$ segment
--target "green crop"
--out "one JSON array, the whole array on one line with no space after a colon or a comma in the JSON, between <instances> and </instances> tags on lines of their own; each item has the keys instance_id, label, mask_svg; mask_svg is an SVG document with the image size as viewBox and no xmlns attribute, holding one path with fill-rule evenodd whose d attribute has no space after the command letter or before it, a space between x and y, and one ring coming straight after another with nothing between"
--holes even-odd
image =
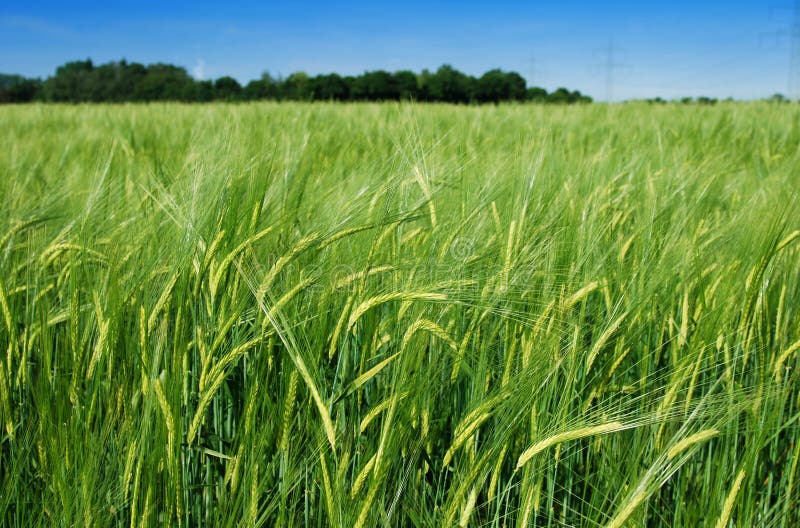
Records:
<instances>
[{"instance_id":1,"label":"green crop","mask_svg":"<svg viewBox=\"0 0 800 528\"><path fill-rule=\"evenodd\" d=\"M797 526L800 521L800 358L800 110L790 105L727 103L707 107L634 104L569 107L524 105L461 107L440 105L255 103L239 105L6 106L0 109L0 524L6 526L488 526Z\"/></svg>"}]
</instances>

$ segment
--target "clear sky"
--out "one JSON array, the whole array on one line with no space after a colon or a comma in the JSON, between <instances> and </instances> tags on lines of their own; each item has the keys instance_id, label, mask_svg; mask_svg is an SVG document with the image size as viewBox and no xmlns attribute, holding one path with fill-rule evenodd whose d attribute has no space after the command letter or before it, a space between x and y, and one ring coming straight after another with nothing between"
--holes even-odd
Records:
<instances>
[{"instance_id":1,"label":"clear sky","mask_svg":"<svg viewBox=\"0 0 800 528\"><path fill-rule=\"evenodd\" d=\"M756 0L642 2L622 1L434 1L316 1L173 2L142 0L122 5L113 1L30 1L4 0L0 6L0 72L42 77L52 74L57 66L71 60L90 58L97 63L121 59L143 62L168 62L186 67L196 77L208 79L230 74L243 82L259 77L263 71L286 75L292 72L356 74L371 69L435 69L444 62L476 76L494 67L518 71L531 83L551 89L562 86L580 90L602 100L611 93L613 99L662 96L666 98L703 95L720 97L755 98L788 91L793 1L784 0L785 5ZM608 84L608 47L613 40L613 82Z\"/></svg>"}]
</instances>

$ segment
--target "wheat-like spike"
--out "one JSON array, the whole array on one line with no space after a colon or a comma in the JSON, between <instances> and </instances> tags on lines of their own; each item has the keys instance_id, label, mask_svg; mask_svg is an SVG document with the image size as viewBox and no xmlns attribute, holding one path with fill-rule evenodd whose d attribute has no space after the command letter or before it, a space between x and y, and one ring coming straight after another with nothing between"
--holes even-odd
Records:
<instances>
[{"instance_id":1,"label":"wheat-like spike","mask_svg":"<svg viewBox=\"0 0 800 528\"><path fill-rule=\"evenodd\" d=\"M787 286L784 282L781 288L775 319L775 342L782 342L784 335L784 327L785 301Z\"/></svg>"},{"instance_id":2,"label":"wheat-like spike","mask_svg":"<svg viewBox=\"0 0 800 528\"><path fill-rule=\"evenodd\" d=\"M684 401L685 412L688 413L689 411L694 391L697 383L697 379L699 375L702 362L705 354L702 348L698 353L688 387Z\"/></svg>"},{"instance_id":3,"label":"wheat-like spike","mask_svg":"<svg viewBox=\"0 0 800 528\"><path fill-rule=\"evenodd\" d=\"M321 242L317 247L318 250L321 250L330 245L348 236L361 232L372 229L376 226L373 225L367 225L350 228L346 228L328 237Z\"/></svg>"},{"instance_id":4,"label":"wheat-like spike","mask_svg":"<svg viewBox=\"0 0 800 528\"><path fill-rule=\"evenodd\" d=\"M224 322L222 326L216 329L216 336L210 348L208 349L207 354L209 357L213 356L228 338L228 333L233 326L239 319L241 315L241 307L240 309L234 310L228 318Z\"/></svg>"},{"instance_id":5,"label":"wheat-like spike","mask_svg":"<svg viewBox=\"0 0 800 528\"><path fill-rule=\"evenodd\" d=\"M354 528L363 528L366 522L369 511L379 488L380 483L376 480L373 480L372 484L363 504L358 517L354 525Z\"/></svg>"},{"instance_id":6,"label":"wheat-like spike","mask_svg":"<svg viewBox=\"0 0 800 528\"><path fill-rule=\"evenodd\" d=\"M222 326L217 329L216 336L210 348L206 349L204 340L202 338L202 328L198 327L198 347L200 352L201 366L201 371L199 379L199 389L201 393L204 389L210 366L216 352L228 338L228 333L234 324L239 319L241 311L234 311L224 322Z\"/></svg>"},{"instance_id":7,"label":"wheat-like spike","mask_svg":"<svg viewBox=\"0 0 800 528\"><path fill-rule=\"evenodd\" d=\"M606 528L621 528L626 522L630 516L644 500L647 496L646 489L640 488L628 502L624 508L606 525Z\"/></svg>"},{"instance_id":8,"label":"wheat-like spike","mask_svg":"<svg viewBox=\"0 0 800 528\"><path fill-rule=\"evenodd\" d=\"M736 498L746 474L744 469L741 469L738 473L733 485L724 503L720 516L715 524L715 528L725 528L728 524Z\"/></svg>"},{"instance_id":9,"label":"wheat-like spike","mask_svg":"<svg viewBox=\"0 0 800 528\"><path fill-rule=\"evenodd\" d=\"M143 461L143 457L139 457L136 464L133 486L133 493L130 504L131 518L129 528L134 528L139 525L135 522L138 518L137 509L139 501L139 494L141 479L141 470Z\"/></svg>"},{"instance_id":10,"label":"wheat-like spike","mask_svg":"<svg viewBox=\"0 0 800 528\"><path fill-rule=\"evenodd\" d=\"M355 499L361 489L363 485L366 481L372 470L376 459L376 454L374 454L367 462L358 474L354 482L350 495L351 499Z\"/></svg>"},{"instance_id":11,"label":"wheat-like spike","mask_svg":"<svg viewBox=\"0 0 800 528\"><path fill-rule=\"evenodd\" d=\"M133 467L137 452L137 440L134 438L129 446L122 475L122 489L124 501L127 502L130 488L130 482L133 470Z\"/></svg>"},{"instance_id":12,"label":"wheat-like spike","mask_svg":"<svg viewBox=\"0 0 800 528\"><path fill-rule=\"evenodd\" d=\"M412 230L407 233L403 234L400 240L400 245L403 246L407 244L414 238L421 233L426 231L421 227L417 228ZM424 237L421 241L417 243L424 243Z\"/></svg>"},{"instance_id":13,"label":"wheat-like spike","mask_svg":"<svg viewBox=\"0 0 800 528\"><path fill-rule=\"evenodd\" d=\"M486 467L494 458L494 450L484 450L482 454L468 466L466 473L455 483L456 487L454 491L450 492L450 504L445 513L445 526L453 526L458 509L468 491L474 486L481 487L485 475L481 475L484 471ZM481 480L478 482L479 476Z\"/></svg>"},{"instance_id":14,"label":"wheat-like spike","mask_svg":"<svg viewBox=\"0 0 800 528\"><path fill-rule=\"evenodd\" d=\"M253 417L255 406L258 399L260 385L258 379L255 379L251 388L247 396L248 398L246 406L244 425L244 435L246 438L252 429Z\"/></svg>"},{"instance_id":15,"label":"wheat-like spike","mask_svg":"<svg viewBox=\"0 0 800 528\"><path fill-rule=\"evenodd\" d=\"M406 331L402 340L401 346L401 350L405 350L407 347L409 342L418 331L425 331L443 340L452 350L457 351L459 346L454 341L447 333L447 332L434 322L424 318L420 318L410 325Z\"/></svg>"},{"instance_id":16,"label":"wheat-like spike","mask_svg":"<svg viewBox=\"0 0 800 528\"><path fill-rule=\"evenodd\" d=\"M319 449L319 459L323 480L323 488L328 519L330 526L336 526L335 518L339 517L335 515L335 513L332 488L325 455L324 449Z\"/></svg>"},{"instance_id":17,"label":"wheat-like spike","mask_svg":"<svg viewBox=\"0 0 800 528\"><path fill-rule=\"evenodd\" d=\"M3 248L16 234L30 226L43 222L43 220L39 219L31 219L33 220L21 221L15 221L14 223L6 232L0 239L0 248Z\"/></svg>"},{"instance_id":18,"label":"wheat-like spike","mask_svg":"<svg viewBox=\"0 0 800 528\"><path fill-rule=\"evenodd\" d=\"M599 283L597 281L593 281L581 288L572 295L563 301L561 305L562 310L567 310L585 298L599 287Z\"/></svg>"},{"instance_id":19,"label":"wheat-like spike","mask_svg":"<svg viewBox=\"0 0 800 528\"><path fill-rule=\"evenodd\" d=\"M268 292L260 292L256 287L249 274L241 273L262 312L269 318L273 327L309 391L320 415L331 448L335 451L336 447L336 437L335 430L328 407L324 403L317 387L291 334L284 335L279 329L285 324L279 321L279 314L273 315L264 301L264 297Z\"/></svg>"},{"instance_id":20,"label":"wheat-like spike","mask_svg":"<svg viewBox=\"0 0 800 528\"><path fill-rule=\"evenodd\" d=\"M379 373L402 352L398 352L383 360L362 374L352 381L346 392L351 392L358 389L365 384Z\"/></svg>"},{"instance_id":21,"label":"wheat-like spike","mask_svg":"<svg viewBox=\"0 0 800 528\"><path fill-rule=\"evenodd\" d=\"M437 216L435 206L433 202L431 190L426 178L423 175L419 168L415 165L413 168L414 175L417 182L424 195L428 205L432 227L435 229L437 226Z\"/></svg>"},{"instance_id":22,"label":"wheat-like spike","mask_svg":"<svg viewBox=\"0 0 800 528\"><path fill-rule=\"evenodd\" d=\"M162 383L160 379L156 379L153 383L153 388L162 412L163 413L168 435L168 442L167 451L169 472L173 472L174 449L176 437L175 423L174 421L173 414L167 401L163 388Z\"/></svg>"},{"instance_id":23,"label":"wheat-like spike","mask_svg":"<svg viewBox=\"0 0 800 528\"><path fill-rule=\"evenodd\" d=\"M392 265L383 265L370 268L369 270L361 271L350 274L338 281L334 284L332 289L336 290L347 287L354 282L376 274L396 270Z\"/></svg>"},{"instance_id":24,"label":"wheat-like spike","mask_svg":"<svg viewBox=\"0 0 800 528\"><path fill-rule=\"evenodd\" d=\"M179 276L177 271L172 274L154 307L148 319L148 329L151 330L155 327L156 318L167 303L172 292L172 290Z\"/></svg>"},{"instance_id":25,"label":"wheat-like spike","mask_svg":"<svg viewBox=\"0 0 800 528\"><path fill-rule=\"evenodd\" d=\"M626 241L622 246L620 250L618 255L617 260L619 264L623 264L626 256L636 236L634 233Z\"/></svg>"},{"instance_id":26,"label":"wheat-like spike","mask_svg":"<svg viewBox=\"0 0 800 528\"><path fill-rule=\"evenodd\" d=\"M510 223L508 236L504 258L504 265L502 274L504 282L504 285L508 285L509 281L515 238L516 220L512 220Z\"/></svg>"},{"instance_id":27,"label":"wheat-like spike","mask_svg":"<svg viewBox=\"0 0 800 528\"><path fill-rule=\"evenodd\" d=\"M476 207L456 228L451 231L448 237L441 246L438 257L440 262L443 260L447 253L452 247L454 242L465 226L469 224L483 209Z\"/></svg>"},{"instance_id":28,"label":"wheat-like spike","mask_svg":"<svg viewBox=\"0 0 800 528\"><path fill-rule=\"evenodd\" d=\"M441 293L423 292L394 292L396 293L381 294L370 298L363 302L351 313L347 326L347 332L351 329L362 315L371 309L388 302L395 301L443 301L447 300L447 296Z\"/></svg>"},{"instance_id":29,"label":"wheat-like spike","mask_svg":"<svg viewBox=\"0 0 800 528\"><path fill-rule=\"evenodd\" d=\"M591 367L597 356L605 345L608 340L616 331L630 312L626 311L616 319L601 335L594 344L587 357L586 373L590 372Z\"/></svg>"},{"instance_id":30,"label":"wheat-like spike","mask_svg":"<svg viewBox=\"0 0 800 528\"><path fill-rule=\"evenodd\" d=\"M323 423L331 448L335 450L335 431L328 408L326 407L318 390L308 370L302 357L298 353L294 358L296 367L308 388L321 416Z\"/></svg>"},{"instance_id":31,"label":"wheat-like spike","mask_svg":"<svg viewBox=\"0 0 800 528\"><path fill-rule=\"evenodd\" d=\"M86 379L88 380L92 378L94 371L106 348L107 343L107 339L109 332L110 320L104 320L100 319L98 322L99 326L99 336L95 344L88 368L86 374Z\"/></svg>"},{"instance_id":32,"label":"wheat-like spike","mask_svg":"<svg viewBox=\"0 0 800 528\"><path fill-rule=\"evenodd\" d=\"M14 288L13 288L7 292L7 296L10 297L16 294L24 292L28 290L29 289L29 285L21 285Z\"/></svg>"},{"instance_id":33,"label":"wheat-like spike","mask_svg":"<svg viewBox=\"0 0 800 528\"><path fill-rule=\"evenodd\" d=\"M525 478L525 485L526 489L524 504L522 508L522 515L519 519L517 525L520 528L527 528L530 524L530 515L535 511L534 504L535 500L534 498L537 491L537 487L535 484L531 483L529 478Z\"/></svg>"},{"instance_id":34,"label":"wheat-like spike","mask_svg":"<svg viewBox=\"0 0 800 528\"><path fill-rule=\"evenodd\" d=\"M359 432L362 434L375 418L390 406L394 397L390 396L374 407L370 411L362 420L359 427ZM404 399L408 395L408 391L400 393L398 400Z\"/></svg>"},{"instance_id":35,"label":"wheat-like spike","mask_svg":"<svg viewBox=\"0 0 800 528\"><path fill-rule=\"evenodd\" d=\"M683 451L695 444L707 441L715 437L719 434L719 431L715 429L708 429L691 435L677 443L668 450L667 459L670 460L674 458Z\"/></svg>"},{"instance_id":36,"label":"wheat-like spike","mask_svg":"<svg viewBox=\"0 0 800 528\"><path fill-rule=\"evenodd\" d=\"M787 246L792 242L800 237L800 230L796 230L790 234L778 243L776 247L776 251L780 251Z\"/></svg>"},{"instance_id":37,"label":"wheat-like spike","mask_svg":"<svg viewBox=\"0 0 800 528\"><path fill-rule=\"evenodd\" d=\"M269 331L234 348L219 360L208 372L207 377L213 379L220 374L232 363L266 338L273 334L271 329Z\"/></svg>"},{"instance_id":38,"label":"wheat-like spike","mask_svg":"<svg viewBox=\"0 0 800 528\"><path fill-rule=\"evenodd\" d=\"M450 447L445 454L442 465L445 469L450 463L455 453L461 446L464 442L468 440L479 427L492 416L490 412L483 412L478 416L457 435Z\"/></svg>"},{"instance_id":39,"label":"wheat-like spike","mask_svg":"<svg viewBox=\"0 0 800 528\"><path fill-rule=\"evenodd\" d=\"M344 325L351 308L355 297L351 294L347 299L344 307L340 315L330 341L328 353L328 360L332 359L336 352L339 338Z\"/></svg>"},{"instance_id":40,"label":"wheat-like spike","mask_svg":"<svg viewBox=\"0 0 800 528\"><path fill-rule=\"evenodd\" d=\"M504 443L494 467L487 492L487 499L491 502L495 497L498 483L502 467L508 448L508 443Z\"/></svg>"},{"instance_id":41,"label":"wheat-like spike","mask_svg":"<svg viewBox=\"0 0 800 528\"><path fill-rule=\"evenodd\" d=\"M518 459L516 467L517 470L521 468L537 454L552 446L568 441L579 439L601 434L606 434L621 431L627 427L621 422L611 422L594 426L589 426L557 434L538 442L523 452Z\"/></svg>"},{"instance_id":42,"label":"wheat-like spike","mask_svg":"<svg viewBox=\"0 0 800 528\"><path fill-rule=\"evenodd\" d=\"M786 360L796 351L800 350L800 339L791 345L784 351L783 351L775 362L774 370L774 374L778 382L782 382L782 375L783 365Z\"/></svg>"},{"instance_id":43,"label":"wheat-like spike","mask_svg":"<svg viewBox=\"0 0 800 528\"><path fill-rule=\"evenodd\" d=\"M275 262L259 285L257 291L262 297L271 287L275 279L285 266L301 253L318 241L320 237L319 233L314 232L299 240L291 250L287 254L283 255Z\"/></svg>"},{"instance_id":44,"label":"wheat-like spike","mask_svg":"<svg viewBox=\"0 0 800 528\"><path fill-rule=\"evenodd\" d=\"M237 491L240 480L240 475L242 464L242 456L243 458L245 444L241 443L235 454L232 458L232 463L227 465L224 480L225 484L230 484L230 488L233 493Z\"/></svg>"},{"instance_id":45,"label":"wheat-like spike","mask_svg":"<svg viewBox=\"0 0 800 528\"><path fill-rule=\"evenodd\" d=\"M5 426L6 433L13 441L14 437L14 426L12 418L9 396L9 389L8 378L5 372L5 364L0 360L0 405L2 405L2 409L5 420L4 426Z\"/></svg>"},{"instance_id":46,"label":"wheat-like spike","mask_svg":"<svg viewBox=\"0 0 800 528\"><path fill-rule=\"evenodd\" d=\"M467 346L471 339L475 330L476 320L473 319L463 336L457 351L453 364L450 377L450 381L452 382L456 380L459 374L462 362L465 355Z\"/></svg>"},{"instance_id":47,"label":"wheat-like spike","mask_svg":"<svg viewBox=\"0 0 800 528\"><path fill-rule=\"evenodd\" d=\"M249 500L248 517L248 521L247 526L257 526L259 502L259 464L257 461L253 466Z\"/></svg>"},{"instance_id":48,"label":"wheat-like spike","mask_svg":"<svg viewBox=\"0 0 800 528\"><path fill-rule=\"evenodd\" d=\"M305 279L304 279L299 282L276 301L275 304L270 307L271 313L264 321L267 322L280 310L290 302L298 293L317 281L317 277L310 277Z\"/></svg>"},{"instance_id":49,"label":"wheat-like spike","mask_svg":"<svg viewBox=\"0 0 800 528\"><path fill-rule=\"evenodd\" d=\"M473 511L476 502L477 496L477 487L473 486L466 502L459 521L459 528L465 528L469 525L469 520Z\"/></svg>"},{"instance_id":50,"label":"wheat-like spike","mask_svg":"<svg viewBox=\"0 0 800 528\"><path fill-rule=\"evenodd\" d=\"M13 324L12 319L5 288L2 279L0 279L0 311L2 311L3 318L8 331L9 335L13 337L16 331L15 325Z\"/></svg>"},{"instance_id":51,"label":"wheat-like spike","mask_svg":"<svg viewBox=\"0 0 800 528\"><path fill-rule=\"evenodd\" d=\"M501 234L502 230L500 217L496 202L497 201L491 201L491 210L492 216L497 234Z\"/></svg>"},{"instance_id":52,"label":"wheat-like spike","mask_svg":"<svg viewBox=\"0 0 800 528\"><path fill-rule=\"evenodd\" d=\"M215 296L218 285L223 275L235 258L248 247L272 232L275 226L269 226L248 238L239 244L230 252L226 255L220 263L210 274L209 279L209 283L212 297Z\"/></svg>"},{"instance_id":53,"label":"wheat-like spike","mask_svg":"<svg viewBox=\"0 0 800 528\"><path fill-rule=\"evenodd\" d=\"M376 237L371 246L367 257L365 262L372 262L375 255L384 242L391 234L396 233L398 227L402 222L398 220L386 226L382 232Z\"/></svg>"},{"instance_id":54,"label":"wheat-like spike","mask_svg":"<svg viewBox=\"0 0 800 528\"><path fill-rule=\"evenodd\" d=\"M191 445L204 416L206 408L226 377L225 368L240 356L264 339L263 335L244 343L233 349L208 371L207 377L210 381L205 389L202 393L194 416L187 434L187 443Z\"/></svg>"},{"instance_id":55,"label":"wheat-like spike","mask_svg":"<svg viewBox=\"0 0 800 528\"><path fill-rule=\"evenodd\" d=\"M474 409L464 416L454 430L454 436L460 436L480 415L490 411L498 404L509 397L512 393L505 389L504 391L497 394L486 399Z\"/></svg>"},{"instance_id":56,"label":"wheat-like spike","mask_svg":"<svg viewBox=\"0 0 800 528\"><path fill-rule=\"evenodd\" d=\"M678 336L678 347L682 348L686 346L688 338L689 303L689 291L687 287L684 291L681 315L681 324Z\"/></svg>"},{"instance_id":57,"label":"wheat-like spike","mask_svg":"<svg viewBox=\"0 0 800 528\"><path fill-rule=\"evenodd\" d=\"M279 451L284 452L288 451L289 444L290 428L294 403L299 382L299 375L296 369L291 372L285 399L281 427L281 435L279 447Z\"/></svg>"},{"instance_id":58,"label":"wheat-like spike","mask_svg":"<svg viewBox=\"0 0 800 528\"><path fill-rule=\"evenodd\" d=\"M373 471L373 475L377 478L380 473L382 459L387 440L390 433L391 432L398 401L405 396L405 394L401 395L396 392L389 398L390 404L384 420L383 420L380 437L376 454L376 459Z\"/></svg>"},{"instance_id":59,"label":"wheat-like spike","mask_svg":"<svg viewBox=\"0 0 800 528\"><path fill-rule=\"evenodd\" d=\"M141 357L144 365L146 345L148 333L147 328L147 321L144 306L140 304L139 315L139 344Z\"/></svg>"},{"instance_id":60,"label":"wheat-like spike","mask_svg":"<svg viewBox=\"0 0 800 528\"><path fill-rule=\"evenodd\" d=\"M92 257L92 261L105 265L108 265L107 257L98 251L75 244L67 243L60 243L53 246L49 247L39 256L45 266L48 266L52 264L58 256L67 251L73 251L87 254Z\"/></svg>"},{"instance_id":61,"label":"wheat-like spike","mask_svg":"<svg viewBox=\"0 0 800 528\"><path fill-rule=\"evenodd\" d=\"M51 291L55 288L55 284L51 283L36 293L34 297L34 302L33 300L34 305L38 304L41 300L43 298Z\"/></svg>"},{"instance_id":62,"label":"wheat-like spike","mask_svg":"<svg viewBox=\"0 0 800 528\"><path fill-rule=\"evenodd\" d=\"M210 244L206 246L205 242L202 238L198 239L198 246L202 252L204 250L203 260L199 267L198 272L201 272L211 266L213 258L226 234L226 229L220 229Z\"/></svg>"},{"instance_id":63,"label":"wheat-like spike","mask_svg":"<svg viewBox=\"0 0 800 528\"><path fill-rule=\"evenodd\" d=\"M670 386L662 399L657 411L660 414L665 413L676 400L678 392L683 385L683 380L679 378L679 373L676 373L675 379L671 380ZM668 422L664 421L661 424L655 438L655 442L657 446L661 446L661 438Z\"/></svg>"},{"instance_id":64,"label":"wheat-like spike","mask_svg":"<svg viewBox=\"0 0 800 528\"><path fill-rule=\"evenodd\" d=\"M215 378L211 378L210 384L202 394L193 418L187 433L187 444L191 445L202 421L204 417L206 408L207 408L216 392L224 381L225 377L224 375L219 375Z\"/></svg>"}]
</instances>

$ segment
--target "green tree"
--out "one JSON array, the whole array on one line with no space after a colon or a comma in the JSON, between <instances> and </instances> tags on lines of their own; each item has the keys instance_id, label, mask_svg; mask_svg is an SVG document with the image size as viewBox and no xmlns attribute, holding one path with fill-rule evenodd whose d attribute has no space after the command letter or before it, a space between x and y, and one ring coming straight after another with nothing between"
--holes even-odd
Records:
<instances>
[{"instance_id":1,"label":"green tree","mask_svg":"<svg viewBox=\"0 0 800 528\"><path fill-rule=\"evenodd\" d=\"M408 70L402 70L394 73L394 80L398 95L401 100L416 100L420 98L420 93L417 75Z\"/></svg>"},{"instance_id":2,"label":"green tree","mask_svg":"<svg viewBox=\"0 0 800 528\"><path fill-rule=\"evenodd\" d=\"M41 81L37 79L27 79L18 75L10 75L0 74L0 103L23 103L33 101L41 91Z\"/></svg>"},{"instance_id":3,"label":"green tree","mask_svg":"<svg viewBox=\"0 0 800 528\"><path fill-rule=\"evenodd\" d=\"M245 100L252 100L275 99L278 97L278 85L275 79L272 78L269 73L266 72L262 74L260 79L250 81L243 90L241 97Z\"/></svg>"},{"instance_id":4,"label":"green tree","mask_svg":"<svg viewBox=\"0 0 800 528\"><path fill-rule=\"evenodd\" d=\"M438 68L434 74L428 74L425 79L424 86L425 84L426 95L429 100L456 103L468 103L473 99L476 88L476 80L472 77L466 75L449 65L445 64Z\"/></svg>"},{"instance_id":5,"label":"green tree","mask_svg":"<svg viewBox=\"0 0 800 528\"><path fill-rule=\"evenodd\" d=\"M344 101L348 99L349 95L349 88L346 82L339 74L328 74L318 75L309 79L309 91L313 100L327 100Z\"/></svg>"},{"instance_id":6,"label":"green tree","mask_svg":"<svg viewBox=\"0 0 800 528\"><path fill-rule=\"evenodd\" d=\"M94 68L91 58L84 61L77 61L69 62L57 68L55 75L47 79L44 84L43 91L46 100L61 102L80 102L89 100L90 93L92 92L92 81L91 74Z\"/></svg>"},{"instance_id":7,"label":"green tree","mask_svg":"<svg viewBox=\"0 0 800 528\"><path fill-rule=\"evenodd\" d=\"M549 94L548 94L547 90L541 87L531 87L526 89L526 100L534 102L546 102Z\"/></svg>"},{"instance_id":8,"label":"green tree","mask_svg":"<svg viewBox=\"0 0 800 528\"><path fill-rule=\"evenodd\" d=\"M228 76L224 76L217 79L214 84L214 98L218 100L229 101L233 101L238 100L242 91L242 88L238 81L232 77Z\"/></svg>"},{"instance_id":9,"label":"green tree","mask_svg":"<svg viewBox=\"0 0 800 528\"><path fill-rule=\"evenodd\" d=\"M188 74L184 68L162 63L147 65L145 74L135 86L132 96L133 100L144 101L155 101L164 100L177 101L185 99L189 86L195 82Z\"/></svg>"},{"instance_id":10,"label":"green tree","mask_svg":"<svg viewBox=\"0 0 800 528\"><path fill-rule=\"evenodd\" d=\"M548 103L563 104L587 103L593 100L589 97L582 94L578 91L571 91L565 88L561 87L548 95L547 100Z\"/></svg>"},{"instance_id":11,"label":"green tree","mask_svg":"<svg viewBox=\"0 0 800 528\"><path fill-rule=\"evenodd\" d=\"M297 72L288 76L282 84L281 97L282 98L293 100L309 100L311 97L309 82L309 76L304 72Z\"/></svg>"},{"instance_id":12,"label":"green tree","mask_svg":"<svg viewBox=\"0 0 800 528\"><path fill-rule=\"evenodd\" d=\"M355 78L352 88L352 98L358 100L376 101L387 100L398 100L400 97L400 92L394 78L390 73L383 70L376 70L367 72Z\"/></svg>"},{"instance_id":13,"label":"green tree","mask_svg":"<svg viewBox=\"0 0 800 528\"><path fill-rule=\"evenodd\" d=\"M524 78L515 72L510 72L506 73L499 69L494 69L487 72L477 80L476 85L475 99L480 102L490 102L497 103L501 101L518 100L524 100L526 95L526 84Z\"/></svg>"}]
</instances>

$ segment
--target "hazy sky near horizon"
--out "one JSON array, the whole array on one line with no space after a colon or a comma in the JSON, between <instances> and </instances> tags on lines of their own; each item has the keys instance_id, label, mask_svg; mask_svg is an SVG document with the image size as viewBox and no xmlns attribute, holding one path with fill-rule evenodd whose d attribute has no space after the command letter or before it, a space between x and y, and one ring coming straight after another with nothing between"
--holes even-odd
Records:
<instances>
[{"instance_id":1,"label":"hazy sky near horizon","mask_svg":"<svg viewBox=\"0 0 800 528\"><path fill-rule=\"evenodd\" d=\"M750 99L788 92L793 2L766 4L762 1L650 2L617 1L595 2L572 0L533 2L498 0L493 2L409 0L405 2L356 1L339 3L318 1L169 2L145 0L129 4L79 0L70 2L4 2L0 10L0 72L45 78L66 61L89 58L98 63L122 59L146 63L167 62L183 66L198 79L231 75L244 83L265 73L286 75L292 72L355 74L374 69L435 69L444 62L475 76L495 67L520 72L530 83L552 89L562 85L604 100L610 92L615 100L639 97L674 97L702 95ZM614 42L612 85L608 83L608 49Z\"/></svg>"}]
</instances>

